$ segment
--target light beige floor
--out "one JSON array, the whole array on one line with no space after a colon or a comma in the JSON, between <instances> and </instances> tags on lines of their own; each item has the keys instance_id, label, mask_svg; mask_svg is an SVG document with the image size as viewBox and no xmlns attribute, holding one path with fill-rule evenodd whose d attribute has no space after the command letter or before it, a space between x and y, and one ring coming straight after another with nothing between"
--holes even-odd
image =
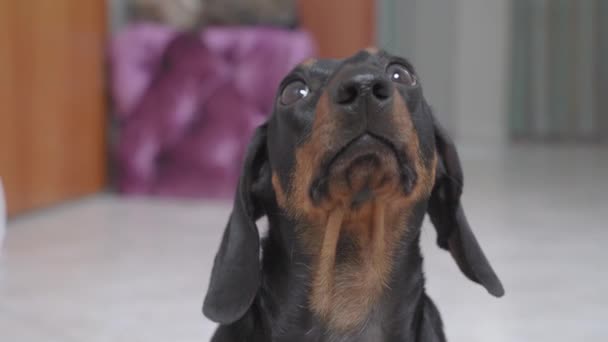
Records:
<instances>
[{"instance_id":1,"label":"light beige floor","mask_svg":"<svg viewBox=\"0 0 608 342\"><path fill-rule=\"evenodd\" d=\"M41 341L143 341L207 341L214 326L199 313L212 262L229 209L224 203L128 199L106 194L17 219L10 223L0 263L0 342ZM460 274L448 255L434 246L434 231L426 226L423 240L429 292L441 309L450 341L483 342L569 341L604 342L608 340L608 151L598 149L570 148L553 149L518 147L505 150L466 149L463 154L466 181L464 203L472 226L505 286L508 295L499 300L492 298L480 287L469 282Z\"/></svg>"}]
</instances>

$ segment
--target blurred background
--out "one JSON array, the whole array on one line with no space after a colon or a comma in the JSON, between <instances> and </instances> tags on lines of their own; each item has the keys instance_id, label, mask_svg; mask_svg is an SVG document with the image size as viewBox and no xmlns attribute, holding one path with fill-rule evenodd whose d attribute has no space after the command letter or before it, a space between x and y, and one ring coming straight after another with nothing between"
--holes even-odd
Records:
<instances>
[{"instance_id":1,"label":"blurred background","mask_svg":"<svg viewBox=\"0 0 608 342\"><path fill-rule=\"evenodd\" d=\"M497 301L461 276L447 254L435 248L433 229L424 229L423 241L429 292L439 306L451 341L605 341L608 336L608 275L605 270L608 210L608 0L197 0L0 0L0 341L206 341L215 327L199 313L213 258L226 221L243 154L254 128L270 116L277 84L293 66L309 57L344 58L367 46L379 46L413 61L427 98L459 147L466 179L464 203L473 228L506 288L507 296Z\"/></svg>"}]
</instances>

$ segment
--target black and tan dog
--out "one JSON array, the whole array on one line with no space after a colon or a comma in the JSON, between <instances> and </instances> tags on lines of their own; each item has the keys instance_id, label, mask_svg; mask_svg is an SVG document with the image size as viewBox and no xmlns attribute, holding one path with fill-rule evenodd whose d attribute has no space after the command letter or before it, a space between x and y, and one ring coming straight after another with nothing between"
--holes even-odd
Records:
<instances>
[{"instance_id":1,"label":"black and tan dog","mask_svg":"<svg viewBox=\"0 0 608 342\"><path fill-rule=\"evenodd\" d=\"M300 65L284 79L278 94L273 115L256 131L249 148L233 208L214 266L203 310L207 317L221 324L212 341L287 341L445 341L440 315L425 291L419 239L424 215L428 213L437 231L439 246L449 251L464 274L496 296L504 295L502 285L489 264L467 222L460 200L464 180L454 144L431 113L414 70L408 61L374 49L367 49L346 60L310 60ZM268 219L269 231L261 249L256 220L265 215Z\"/></svg>"}]
</instances>

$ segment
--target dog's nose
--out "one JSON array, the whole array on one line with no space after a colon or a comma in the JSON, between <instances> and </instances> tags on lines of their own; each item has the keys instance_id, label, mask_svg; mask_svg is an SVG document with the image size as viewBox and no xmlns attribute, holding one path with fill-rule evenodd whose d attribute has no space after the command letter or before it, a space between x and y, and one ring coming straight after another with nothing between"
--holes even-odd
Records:
<instances>
[{"instance_id":1,"label":"dog's nose","mask_svg":"<svg viewBox=\"0 0 608 342\"><path fill-rule=\"evenodd\" d=\"M393 92L393 84L384 74L373 70L361 70L354 69L340 76L336 83L333 96L334 103L351 111L355 110L358 111L365 109L357 105L361 102L367 102L364 104L368 106L367 110L376 108L387 102L391 99Z\"/></svg>"}]
</instances>

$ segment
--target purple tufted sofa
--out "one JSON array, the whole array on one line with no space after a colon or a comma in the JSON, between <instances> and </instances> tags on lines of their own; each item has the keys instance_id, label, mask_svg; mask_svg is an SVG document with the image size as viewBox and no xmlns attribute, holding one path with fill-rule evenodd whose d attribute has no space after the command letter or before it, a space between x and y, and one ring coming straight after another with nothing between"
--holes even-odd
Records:
<instances>
[{"instance_id":1,"label":"purple tufted sofa","mask_svg":"<svg viewBox=\"0 0 608 342\"><path fill-rule=\"evenodd\" d=\"M199 33L176 32L164 26L153 24L135 24L113 37L110 50L111 76L111 91L118 130L114 153L118 171L117 180L119 191L126 194L216 198L233 196L245 148L253 131L271 112L277 86L284 75L299 62L315 54L314 43L307 32L265 28L208 28Z\"/></svg>"}]
</instances>

